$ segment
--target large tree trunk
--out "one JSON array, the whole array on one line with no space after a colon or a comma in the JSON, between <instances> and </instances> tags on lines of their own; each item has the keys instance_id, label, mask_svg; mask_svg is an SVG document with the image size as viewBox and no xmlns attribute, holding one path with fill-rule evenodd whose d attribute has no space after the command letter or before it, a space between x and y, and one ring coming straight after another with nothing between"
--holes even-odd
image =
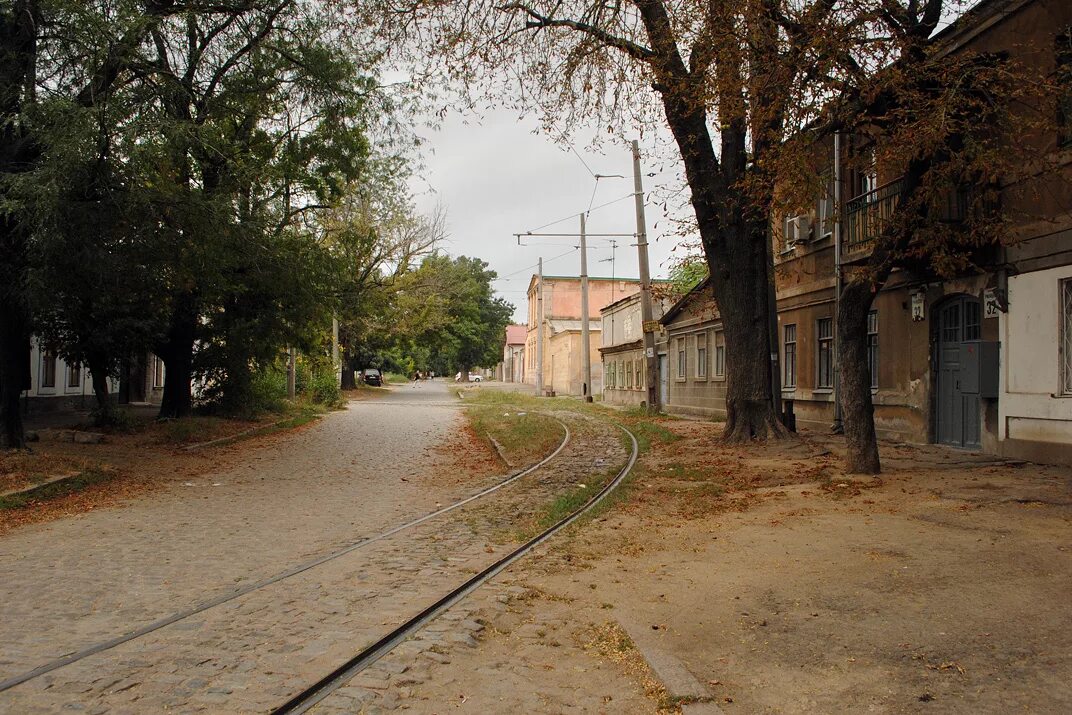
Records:
<instances>
[{"instance_id":1,"label":"large tree trunk","mask_svg":"<svg viewBox=\"0 0 1072 715\"><path fill-rule=\"evenodd\" d=\"M20 403L21 392L31 388L30 357L31 351L32 323L26 290L29 278L28 242L25 230L14 216L0 221L0 447L19 449L25 447L25 435Z\"/></svg>"},{"instance_id":2,"label":"large tree trunk","mask_svg":"<svg viewBox=\"0 0 1072 715\"><path fill-rule=\"evenodd\" d=\"M724 329L726 344L727 393L726 400L727 419L723 437L728 441L785 437L788 433L775 413L771 387L771 345L769 327L771 274L768 270L766 217L761 212L749 212L750 198L743 195L737 184L743 177L746 160L746 132L741 128L725 128L722 137L722 162L716 159L707 126L705 113L675 93L668 93L663 95L665 112L680 149L712 281L715 298Z\"/></svg>"},{"instance_id":3,"label":"large tree trunk","mask_svg":"<svg viewBox=\"0 0 1072 715\"><path fill-rule=\"evenodd\" d=\"M27 298L29 263L29 231L24 222L27 217L16 208L7 207L0 221L0 447L21 448L25 446L24 427L19 403L22 391L31 387L29 362L32 318ZM34 169L39 155L39 148L21 120L28 88L34 86L38 35L41 24L41 14L38 0L18 0L7 4L0 11L0 93L0 174L6 178ZM5 180L5 194L0 198L9 199ZM11 201L17 207L18 198Z\"/></svg>"},{"instance_id":4,"label":"large tree trunk","mask_svg":"<svg viewBox=\"0 0 1072 715\"><path fill-rule=\"evenodd\" d=\"M196 299L190 295L183 295L178 297L171 319L166 338L153 352L165 362L165 382L159 414L159 419L186 417L192 412L192 393L193 355L196 338L198 317L196 307Z\"/></svg>"},{"instance_id":5,"label":"large tree trunk","mask_svg":"<svg viewBox=\"0 0 1072 715\"><path fill-rule=\"evenodd\" d=\"M108 376L104 371L91 368L90 373L91 374L92 386L98 410L102 413L110 411L112 407L108 385Z\"/></svg>"},{"instance_id":6,"label":"large tree trunk","mask_svg":"<svg viewBox=\"0 0 1072 715\"><path fill-rule=\"evenodd\" d=\"M0 448L20 449L25 447L25 435L20 403L21 392L30 388L30 347L31 335L28 318L14 301L8 301L5 296L4 304L0 309Z\"/></svg>"},{"instance_id":7,"label":"large tree trunk","mask_svg":"<svg viewBox=\"0 0 1072 715\"><path fill-rule=\"evenodd\" d=\"M356 360L344 352L342 359L341 390L353 390L357 388L355 377L354 377L356 368L355 366Z\"/></svg>"},{"instance_id":8,"label":"large tree trunk","mask_svg":"<svg viewBox=\"0 0 1072 715\"><path fill-rule=\"evenodd\" d=\"M847 473L878 474L881 469L875 429L871 384L867 356L867 319L875 295L872 281L858 277L849 281L842 289L837 317L837 335L838 343L837 360L840 384L839 388L847 450L845 464Z\"/></svg>"},{"instance_id":9,"label":"large tree trunk","mask_svg":"<svg viewBox=\"0 0 1072 715\"><path fill-rule=\"evenodd\" d=\"M770 375L772 353L769 329L769 292L765 229L759 228L756 235L749 235L748 227L742 227L740 236L735 239L728 237L711 252L709 262L715 298L723 326L726 345L726 375L727 379L726 420L723 437L728 441L786 437L787 432L773 409Z\"/></svg>"},{"instance_id":10,"label":"large tree trunk","mask_svg":"<svg viewBox=\"0 0 1072 715\"><path fill-rule=\"evenodd\" d=\"M708 125L707 96L682 59L669 15L661 2L640 3L638 7L655 55L649 59L668 123L680 152L724 330L726 342L727 386L725 440L734 441L788 435L775 412L771 386L769 318L770 273L767 267L768 213L758 208L754 197L745 194L744 182L749 170L748 140L749 136L742 79L726 72L718 92L721 153L717 156Z\"/></svg>"}]
</instances>

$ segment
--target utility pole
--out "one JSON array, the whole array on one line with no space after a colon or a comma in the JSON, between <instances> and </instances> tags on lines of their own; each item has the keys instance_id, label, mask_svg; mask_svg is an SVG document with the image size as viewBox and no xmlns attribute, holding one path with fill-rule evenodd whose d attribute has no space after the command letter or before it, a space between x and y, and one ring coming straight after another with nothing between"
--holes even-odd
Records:
<instances>
[{"instance_id":1,"label":"utility pole","mask_svg":"<svg viewBox=\"0 0 1072 715\"><path fill-rule=\"evenodd\" d=\"M645 362L647 405L649 413L657 413L661 410L655 347L655 333L650 329L653 318L653 311L648 259L648 247L640 160L639 143L634 139L632 146L637 232L637 242L639 262L639 274L641 286L641 310L643 343Z\"/></svg>"},{"instance_id":2,"label":"utility pole","mask_svg":"<svg viewBox=\"0 0 1072 715\"><path fill-rule=\"evenodd\" d=\"M544 309L543 305L544 295L542 257L538 260L537 312L537 327L536 362L536 392L537 396L543 396L543 354L544 332Z\"/></svg>"},{"instance_id":3,"label":"utility pole","mask_svg":"<svg viewBox=\"0 0 1072 715\"><path fill-rule=\"evenodd\" d=\"M342 368L340 361L339 326L338 318L333 316L332 323L332 362L336 373L337 383L341 388Z\"/></svg>"},{"instance_id":4,"label":"utility pole","mask_svg":"<svg viewBox=\"0 0 1072 715\"><path fill-rule=\"evenodd\" d=\"M834 209L838 212L833 227L834 257L835 271L835 285L833 346L834 356L838 355L840 350L837 330L838 316L841 309L840 301L842 285L841 224L842 191L841 150L841 132L836 132L834 138L834 192L833 201ZM836 359L834 365L834 422L831 429L834 434L844 434L844 430L841 397L840 367Z\"/></svg>"},{"instance_id":5,"label":"utility pole","mask_svg":"<svg viewBox=\"0 0 1072 715\"><path fill-rule=\"evenodd\" d=\"M592 375L589 318L589 290L587 268L586 230L585 216L583 212L580 216L580 275L581 297L581 335L583 359L582 363L583 369L583 379L584 383L582 391L586 402L592 402Z\"/></svg>"}]
</instances>

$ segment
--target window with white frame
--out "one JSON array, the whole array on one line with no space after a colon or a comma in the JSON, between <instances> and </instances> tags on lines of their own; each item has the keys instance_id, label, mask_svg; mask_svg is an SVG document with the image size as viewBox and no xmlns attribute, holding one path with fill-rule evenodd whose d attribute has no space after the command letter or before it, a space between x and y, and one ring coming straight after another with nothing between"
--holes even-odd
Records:
<instances>
[{"instance_id":1,"label":"window with white frame","mask_svg":"<svg viewBox=\"0 0 1072 715\"><path fill-rule=\"evenodd\" d=\"M870 385L872 389L878 389L878 317L877 310L873 310L869 312L867 320L867 334L866 343L868 367L870 376Z\"/></svg>"},{"instance_id":2,"label":"window with white frame","mask_svg":"<svg viewBox=\"0 0 1072 715\"><path fill-rule=\"evenodd\" d=\"M623 362L623 368L625 375L625 385L627 389L633 389L633 381L631 365L631 361L628 360Z\"/></svg>"},{"instance_id":3,"label":"window with white frame","mask_svg":"<svg viewBox=\"0 0 1072 715\"><path fill-rule=\"evenodd\" d=\"M685 343L684 339L678 337L677 342L678 359L677 366L677 380L685 380L687 374L686 370L687 366L687 359Z\"/></svg>"},{"instance_id":4,"label":"window with white frame","mask_svg":"<svg viewBox=\"0 0 1072 715\"><path fill-rule=\"evenodd\" d=\"M783 387L788 388L795 388L796 384L797 341L796 332L797 327L796 324L789 324L784 326L783 333L784 337L783 364L784 370L783 383Z\"/></svg>"},{"instance_id":5,"label":"window with white frame","mask_svg":"<svg viewBox=\"0 0 1072 715\"><path fill-rule=\"evenodd\" d=\"M66 386L69 388L77 388L81 386L81 369L80 365L73 363L68 363L67 368L67 375Z\"/></svg>"},{"instance_id":6,"label":"window with white frame","mask_svg":"<svg viewBox=\"0 0 1072 715\"><path fill-rule=\"evenodd\" d=\"M164 362L159 356L154 356L154 375L153 384L154 388L162 388L164 385ZM523 364L524 357L523 352L521 356Z\"/></svg>"},{"instance_id":7,"label":"window with white frame","mask_svg":"<svg viewBox=\"0 0 1072 715\"><path fill-rule=\"evenodd\" d=\"M634 362L635 376L635 382L637 389L644 389L643 368L644 359L643 358L639 358Z\"/></svg>"},{"instance_id":8,"label":"window with white frame","mask_svg":"<svg viewBox=\"0 0 1072 715\"><path fill-rule=\"evenodd\" d=\"M716 330L714 334L714 378L724 378L726 367L726 353L724 331L720 330Z\"/></svg>"},{"instance_id":9,"label":"window with white frame","mask_svg":"<svg viewBox=\"0 0 1072 715\"><path fill-rule=\"evenodd\" d=\"M696 376L700 379L706 379L708 362L707 353L707 337L706 333L701 333L695 337L696 345Z\"/></svg>"},{"instance_id":10,"label":"window with white frame","mask_svg":"<svg viewBox=\"0 0 1072 715\"><path fill-rule=\"evenodd\" d=\"M817 375L816 389L830 389L833 385L833 327L832 318L819 318L816 324Z\"/></svg>"},{"instance_id":11,"label":"window with white frame","mask_svg":"<svg viewBox=\"0 0 1072 715\"><path fill-rule=\"evenodd\" d=\"M41 355L41 375L40 384L41 388L46 389L55 388L56 382L57 360L55 354L45 350Z\"/></svg>"},{"instance_id":12,"label":"window with white frame","mask_svg":"<svg viewBox=\"0 0 1072 715\"><path fill-rule=\"evenodd\" d=\"M1061 372L1061 389L1063 395L1072 395L1072 279L1066 279L1060 282L1059 289L1061 314L1060 318L1061 332L1060 340L1061 352L1060 358Z\"/></svg>"}]
</instances>

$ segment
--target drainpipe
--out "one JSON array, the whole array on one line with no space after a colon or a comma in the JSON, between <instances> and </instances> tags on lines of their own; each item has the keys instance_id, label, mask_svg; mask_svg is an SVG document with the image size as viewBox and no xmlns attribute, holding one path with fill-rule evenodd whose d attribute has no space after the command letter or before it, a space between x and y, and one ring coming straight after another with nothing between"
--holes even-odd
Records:
<instances>
[{"instance_id":1,"label":"drainpipe","mask_svg":"<svg viewBox=\"0 0 1072 715\"><path fill-rule=\"evenodd\" d=\"M839 355L838 322L842 284L841 250L842 250L841 235L842 217L843 219L842 199L841 132L836 132L834 138L834 204L837 210L837 220L835 220L833 229L835 280L834 315L834 340L833 344L835 373L834 386L834 422L831 430L836 434L844 434L842 407L840 399L840 368L837 357Z\"/></svg>"}]
</instances>

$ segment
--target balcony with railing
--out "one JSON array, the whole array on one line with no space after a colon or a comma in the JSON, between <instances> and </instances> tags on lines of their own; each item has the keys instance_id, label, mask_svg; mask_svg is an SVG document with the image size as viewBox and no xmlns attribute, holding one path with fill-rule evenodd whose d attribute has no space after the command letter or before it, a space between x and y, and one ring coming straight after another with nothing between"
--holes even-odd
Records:
<instances>
[{"instance_id":1,"label":"balcony with railing","mask_svg":"<svg viewBox=\"0 0 1072 715\"><path fill-rule=\"evenodd\" d=\"M866 258L873 248L874 241L894 214L903 194L904 182L901 177L849 200L845 205L841 231L843 261L850 262ZM944 193L937 208L935 219L944 223L961 223L967 218L971 197L970 188L961 186Z\"/></svg>"}]
</instances>

